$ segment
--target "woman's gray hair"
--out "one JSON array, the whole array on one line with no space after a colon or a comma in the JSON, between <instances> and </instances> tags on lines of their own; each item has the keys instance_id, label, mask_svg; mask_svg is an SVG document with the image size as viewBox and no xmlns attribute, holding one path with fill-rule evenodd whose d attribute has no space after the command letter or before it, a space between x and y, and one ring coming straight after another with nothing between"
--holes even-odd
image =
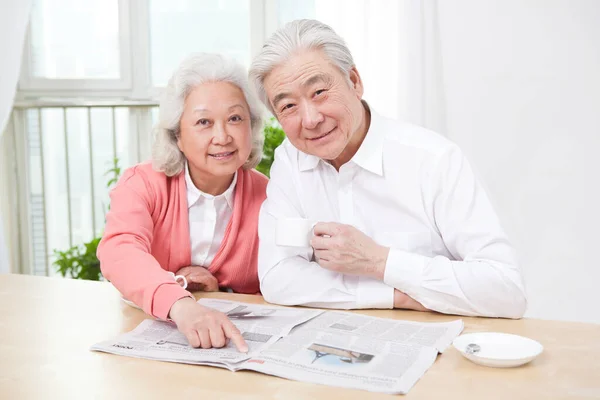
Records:
<instances>
[{"instance_id":1,"label":"woman's gray hair","mask_svg":"<svg viewBox=\"0 0 600 400\"><path fill-rule=\"evenodd\" d=\"M184 109L185 100L191 91L197 86L207 82L228 82L240 88L244 95L250 111L252 138L252 149L249 157L243 166L244 169L251 169L257 166L262 159L264 138L264 122L261 105L255 93L249 85L245 68L233 59L217 54L195 53L183 60L170 79L161 98L159 109L159 119L153 130L154 140L152 148L152 163L155 170L163 172L168 176L178 175L183 169L187 160L176 144L180 134L180 122Z\"/></svg>"},{"instance_id":2,"label":"woman's gray hair","mask_svg":"<svg viewBox=\"0 0 600 400\"><path fill-rule=\"evenodd\" d=\"M275 115L264 88L264 81L274 68L286 61L291 56L300 51L309 50L322 50L334 65L349 78L349 72L355 65L353 58L345 42L330 26L316 20L303 19L290 22L275 32L266 42L250 67L249 76L261 100L270 111Z\"/></svg>"}]
</instances>

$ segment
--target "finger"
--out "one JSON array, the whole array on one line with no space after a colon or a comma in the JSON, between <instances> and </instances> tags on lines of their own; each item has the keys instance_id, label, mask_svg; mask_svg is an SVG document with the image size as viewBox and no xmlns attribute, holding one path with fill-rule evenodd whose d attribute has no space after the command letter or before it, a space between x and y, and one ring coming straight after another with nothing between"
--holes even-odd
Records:
<instances>
[{"instance_id":1,"label":"finger","mask_svg":"<svg viewBox=\"0 0 600 400\"><path fill-rule=\"evenodd\" d=\"M200 290L208 292L213 291L218 291L218 281L212 275L208 275L202 274L204 275L196 275L192 277L194 283L199 289L194 290Z\"/></svg>"},{"instance_id":2,"label":"finger","mask_svg":"<svg viewBox=\"0 0 600 400\"><path fill-rule=\"evenodd\" d=\"M193 283L202 283L203 279L204 279L205 275L200 273L191 273L190 275L185 278L188 280L188 284Z\"/></svg>"},{"instance_id":3,"label":"finger","mask_svg":"<svg viewBox=\"0 0 600 400\"><path fill-rule=\"evenodd\" d=\"M247 353L249 349L247 344L242 335L235 325L228 320L223 323L223 329L225 336L233 342L236 347L240 352Z\"/></svg>"},{"instance_id":4,"label":"finger","mask_svg":"<svg viewBox=\"0 0 600 400\"><path fill-rule=\"evenodd\" d=\"M179 275L184 276L188 282L191 278L191 277L197 274L198 274L199 269L203 268L204 267L194 266L187 266L182 268L175 273L175 275Z\"/></svg>"},{"instance_id":5,"label":"finger","mask_svg":"<svg viewBox=\"0 0 600 400\"><path fill-rule=\"evenodd\" d=\"M218 348L225 346L226 342L226 338L221 324L215 323L215 324L209 327L209 333L212 346Z\"/></svg>"},{"instance_id":6,"label":"finger","mask_svg":"<svg viewBox=\"0 0 600 400\"><path fill-rule=\"evenodd\" d=\"M207 278L208 277L204 274L200 274L196 273L195 274L191 274L187 279L188 279L188 283L192 282L195 283L204 284L204 283Z\"/></svg>"},{"instance_id":7,"label":"finger","mask_svg":"<svg viewBox=\"0 0 600 400\"><path fill-rule=\"evenodd\" d=\"M193 271L192 267L188 266L180 268L176 273L175 271L175 275L182 275L188 277Z\"/></svg>"},{"instance_id":8,"label":"finger","mask_svg":"<svg viewBox=\"0 0 600 400\"><path fill-rule=\"evenodd\" d=\"M196 348L200 347L200 339L198 335L198 333L195 329L191 329L191 330L184 332L189 344L193 347Z\"/></svg>"},{"instance_id":9,"label":"finger","mask_svg":"<svg viewBox=\"0 0 600 400\"><path fill-rule=\"evenodd\" d=\"M209 332L207 328L203 328L198 330L198 335L200 339L200 346L204 349L208 349L212 347L212 345Z\"/></svg>"},{"instance_id":10,"label":"finger","mask_svg":"<svg viewBox=\"0 0 600 400\"><path fill-rule=\"evenodd\" d=\"M324 250L329 249L332 247L332 243L333 239L329 237L318 236L314 236L311 238L310 245L316 250Z\"/></svg>"},{"instance_id":11,"label":"finger","mask_svg":"<svg viewBox=\"0 0 600 400\"><path fill-rule=\"evenodd\" d=\"M206 283L205 291L210 292L215 292L219 291L219 286L218 281L215 277L211 276L211 280L210 278L207 284Z\"/></svg>"},{"instance_id":12,"label":"finger","mask_svg":"<svg viewBox=\"0 0 600 400\"><path fill-rule=\"evenodd\" d=\"M202 285L195 283L189 283L188 281L188 285L186 290L190 292L202 291L203 287Z\"/></svg>"},{"instance_id":13,"label":"finger","mask_svg":"<svg viewBox=\"0 0 600 400\"><path fill-rule=\"evenodd\" d=\"M186 278L187 280L187 287L186 289L191 292L196 291L203 291L204 289L204 284L201 282L197 282L201 280L193 277L196 276L192 274Z\"/></svg>"},{"instance_id":14,"label":"finger","mask_svg":"<svg viewBox=\"0 0 600 400\"><path fill-rule=\"evenodd\" d=\"M341 226L343 226L344 225L338 223L332 222L319 222L314 226L313 231L315 236L321 236L325 235L332 236L338 232Z\"/></svg>"}]
</instances>

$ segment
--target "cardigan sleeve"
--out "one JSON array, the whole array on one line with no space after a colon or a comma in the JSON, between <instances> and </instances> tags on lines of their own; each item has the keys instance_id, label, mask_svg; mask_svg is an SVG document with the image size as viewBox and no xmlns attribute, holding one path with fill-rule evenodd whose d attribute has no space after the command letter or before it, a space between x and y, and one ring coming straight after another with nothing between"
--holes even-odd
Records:
<instances>
[{"instance_id":1,"label":"cardigan sleeve","mask_svg":"<svg viewBox=\"0 0 600 400\"><path fill-rule=\"evenodd\" d=\"M157 197L143 172L134 167L126 171L114 189L110 193L110 209L107 215L104 235L98 247L97 254L103 275L120 291L122 295L142 308L146 313L163 320L167 319L171 306L179 299L193 296L179 285L151 254L154 226L152 211L155 207Z\"/></svg>"}]
</instances>

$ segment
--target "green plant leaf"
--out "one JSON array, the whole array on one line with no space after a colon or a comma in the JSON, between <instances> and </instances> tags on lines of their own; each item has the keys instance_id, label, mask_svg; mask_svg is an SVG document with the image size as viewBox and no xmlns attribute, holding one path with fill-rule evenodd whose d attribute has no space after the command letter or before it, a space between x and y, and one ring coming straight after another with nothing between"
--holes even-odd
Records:
<instances>
[{"instance_id":1,"label":"green plant leaf","mask_svg":"<svg viewBox=\"0 0 600 400\"><path fill-rule=\"evenodd\" d=\"M263 149L263 157L256 169L270 178L270 169L273 162L275 149L285 140L285 134L278 122L273 117L266 125L264 129L265 139Z\"/></svg>"}]
</instances>

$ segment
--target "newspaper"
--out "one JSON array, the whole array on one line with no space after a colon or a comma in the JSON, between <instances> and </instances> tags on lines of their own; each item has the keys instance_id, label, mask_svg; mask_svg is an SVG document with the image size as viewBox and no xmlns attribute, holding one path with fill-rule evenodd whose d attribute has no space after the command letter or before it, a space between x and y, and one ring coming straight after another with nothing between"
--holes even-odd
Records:
<instances>
[{"instance_id":1,"label":"newspaper","mask_svg":"<svg viewBox=\"0 0 600 400\"><path fill-rule=\"evenodd\" d=\"M244 368L255 371L301 381L394 394L406 394L434 362L438 354L443 352L462 331L464 326L461 319L445 323L421 323L370 317L351 313L330 311L321 314L305 324L294 329L291 334L279 340L243 364Z\"/></svg>"},{"instance_id":2,"label":"newspaper","mask_svg":"<svg viewBox=\"0 0 600 400\"><path fill-rule=\"evenodd\" d=\"M438 354L443 352L463 329L463 321L459 320L443 323L422 323L371 317L354 313L259 305L213 299L200 299L199 304L224 312L240 330L249 347L249 353L240 353L231 342L221 349L199 349L190 347L184 335L179 332L173 323L147 319L133 330L114 339L102 342L92 346L92 350L134 357L172 362L214 366L226 368L232 371L250 370L293 380L393 394L406 394L435 361Z\"/></svg>"},{"instance_id":3,"label":"newspaper","mask_svg":"<svg viewBox=\"0 0 600 400\"><path fill-rule=\"evenodd\" d=\"M295 327L321 314L322 310L298 309L234 302L215 299L200 299L198 303L225 313L241 332L249 348L248 353L240 353L230 341L224 348L200 349L190 347L186 337L179 331L174 323L149 319L145 320L132 331L122 335L113 340L102 342L92 346L93 350L140 358L192 364L212 365L216 363L222 363L224 367L234 370L234 365L250 358L289 333Z\"/></svg>"}]
</instances>

